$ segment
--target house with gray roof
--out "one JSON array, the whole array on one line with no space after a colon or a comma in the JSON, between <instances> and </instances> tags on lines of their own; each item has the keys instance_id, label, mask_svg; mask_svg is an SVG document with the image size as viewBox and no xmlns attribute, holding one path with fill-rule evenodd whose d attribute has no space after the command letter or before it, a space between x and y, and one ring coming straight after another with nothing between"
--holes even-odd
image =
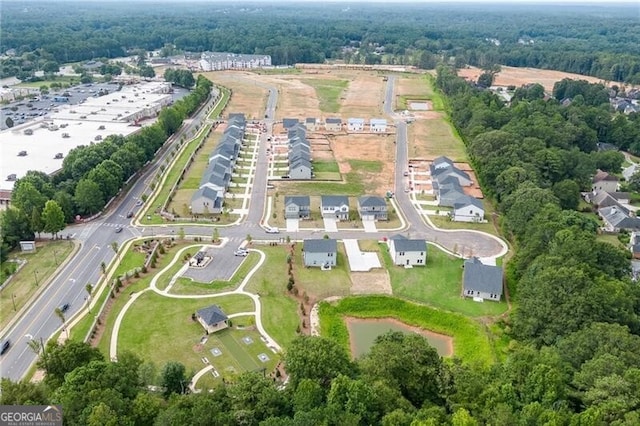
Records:
<instances>
[{"instance_id":1,"label":"house with gray roof","mask_svg":"<svg viewBox=\"0 0 640 426\"><path fill-rule=\"evenodd\" d=\"M388 240L389 253L395 265L408 267L417 266L423 266L426 264L427 254L427 246L425 240L417 239L409 239L401 235L395 235Z\"/></svg>"},{"instance_id":2,"label":"house with gray roof","mask_svg":"<svg viewBox=\"0 0 640 426\"><path fill-rule=\"evenodd\" d=\"M607 172L601 170L597 170L597 172L592 179L592 191L595 192L599 191L610 192L614 192L618 191L619 181L618 177Z\"/></svg>"},{"instance_id":3,"label":"house with gray roof","mask_svg":"<svg viewBox=\"0 0 640 426\"><path fill-rule=\"evenodd\" d=\"M500 301L502 297L504 276L502 268L495 266L483 264L477 257L473 257L464 261L463 278L463 296L467 297L480 298L486 300Z\"/></svg>"},{"instance_id":4,"label":"house with gray roof","mask_svg":"<svg viewBox=\"0 0 640 426\"><path fill-rule=\"evenodd\" d=\"M307 180L312 178L311 151L310 144L306 138L306 131L304 125L297 123L288 130L289 146L288 160L289 164L289 177L292 179L296 179Z\"/></svg>"},{"instance_id":5,"label":"house with gray roof","mask_svg":"<svg viewBox=\"0 0 640 426\"><path fill-rule=\"evenodd\" d=\"M285 196L284 202L285 206L285 219L310 219L310 196Z\"/></svg>"},{"instance_id":6,"label":"house with gray roof","mask_svg":"<svg viewBox=\"0 0 640 426\"><path fill-rule=\"evenodd\" d=\"M457 199L465 196L464 192L457 179L449 177L440 182L436 181L432 181L434 192L439 206L454 207Z\"/></svg>"},{"instance_id":7,"label":"house with gray roof","mask_svg":"<svg viewBox=\"0 0 640 426\"><path fill-rule=\"evenodd\" d=\"M436 158L432 161L431 167L435 168L436 169L442 169L450 167L454 167L454 164L452 160L445 156L441 156Z\"/></svg>"},{"instance_id":8,"label":"house with gray roof","mask_svg":"<svg viewBox=\"0 0 640 426\"><path fill-rule=\"evenodd\" d=\"M299 124L299 120L296 118L283 118L283 126L285 130L287 130Z\"/></svg>"},{"instance_id":9,"label":"house with gray roof","mask_svg":"<svg viewBox=\"0 0 640 426\"><path fill-rule=\"evenodd\" d=\"M451 220L458 222L479 222L484 220L484 208L482 203L478 198L465 195L458 198L454 201L453 209L451 213Z\"/></svg>"},{"instance_id":10,"label":"house with gray roof","mask_svg":"<svg viewBox=\"0 0 640 426\"><path fill-rule=\"evenodd\" d=\"M307 131L311 131L312 132L316 131L317 121L317 119L312 117L309 117L305 119L305 127Z\"/></svg>"},{"instance_id":11,"label":"house with gray roof","mask_svg":"<svg viewBox=\"0 0 640 426\"><path fill-rule=\"evenodd\" d=\"M211 306L198 310L195 316L198 321L204 328L208 334L224 329L228 327L228 317L218 305L212 305Z\"/></svg>"},{"instance_id":12,"label":"house with gray roof","mask_svg":"<svg viewBox=\"0 0 640 426\"><path fill-rule=\"evenodd\" d=\"M320 207L322 218L333 218L339 220L348 220L349 216L349 200L347 196L323 195L321 198L321 203Z\"/></svg>"},{"instance_id":13,"label":"house with gray roof","mask_svg":"<svg viewBox=\"0 0 640 426\"><path fill-rule=\"evenodd\" d=\"M629 211L619 206L602 207L598 211L599 216L601 217L604 223L604 230L611 232L618 232L622 230L633 231L640 230L640 218L631 215Z\"/></svg>"},{"instance_id":14,"label":"house with gray roof","mask_svg":"<svg viewBox=\"0 0 640 426\"><path fill-rule=\"evenodd\" d=\"M376 221L381 220L388 220L388 209L386 201L383 197L369 195L365 195L358 198L358 211L362 220L372 220Z\"/></svg>"},{"instance_id":15,"label":"house with gray roof","mask_svg":"<svg viewBox=\"0 0 640 426\"><path fill-rule=\"evenodd\" d=\"M432 165L430 167L430 172L432 180L433 181L443 182L446 179L451 178L455 178L461 186L471 186L473 182L469 174L459 169L454 166L437 168Z\"/></svg>"},{"instance_id":16,"label":"house with gray roof","mask_svg":"<svg viewBox=\"0 0 640 426\"><path fill-rule=\"evenodd\" d=\"M336 132L342 130L342 120L339 118L327 118L325 121L325 130L328 131L332 131Z\"/></svg>"},{"instance_id":17,"label":"house with gray roof","mask_svg":"<svg viewBox=\"0 0 640 426\"><path fill-rule=\"evenodd\" d=\"M373 118L371 119L370 120L370 132L375 133L385 133L387 130L387 120L385 119L377 118Z\"/></svg>"},{"instance_id":18,"label":"house with gray roof","mask_svg":"<svg viewBox=\"0 0 640 426\"><path fill-rule=\"evenodd\" d=\"M299 158L289 165L289 175L290 179L309 180L312 176L312 169L311 162L308 160L303 158Z\"/></svg>"},{"instance_id":19,"label":"house with gray roof","mask_svg":"<svg viewBox=\"0 0 640 426\"><path fill-rule=\"evenodd\" d=\"M304 264L307 268L312 266L326 268L336 266L337 260L337 241L334 239L305 239L303 242L303 254Z\"/></svg>"},{"instance_id":20,"label":"house with gray roof","mask_svg":"<svg viewBox=\"0 0 640 426\"><path fill-rule=\"evenodd\" d=\"M191 198L190 205L191 214L216 214L221 213L224 199L224 191L213 189L207 186L205 186L198 189Z\"/></svg>"}]
</instances>

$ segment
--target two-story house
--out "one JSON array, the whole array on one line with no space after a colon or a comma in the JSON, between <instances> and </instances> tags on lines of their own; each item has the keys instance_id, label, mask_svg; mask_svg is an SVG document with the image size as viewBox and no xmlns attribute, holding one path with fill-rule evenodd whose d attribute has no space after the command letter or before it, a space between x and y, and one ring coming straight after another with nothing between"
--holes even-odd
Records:
<instances>
[{"instance_id":1,"label":"two-story house","mask_svg":"<svg viewBox=\"0 0 640 426\"><path fill-rule=\"evenodd\" d=\"M309 219L310 215L310 196L285 196L284 202L285 206L285 219Z\"/></svg>"},{"instance_id":2,"label":"two-story house","mask_svg":"<svg viewBox=\"0 0 640 426\"><path fill-rule=\"evenodd\" d=\"M386 201L383 197L367 195L358 198L358 211L362 220L372 220L376 221L381 220L388 220L388 209Z\"/></svg>"},{"instance_id":3,"label":"two-story house","mask_svg":"<svg viewBox=\"0 0 640 426\"><path fill-rule=\"evenodd\" d=\"M305 239L303 242L303 253L304 265L307 267L319 267L326 268L336 266L337 262L337 241L334 239Z\"/></svg>"},{"instance_id":4,"label":"two-story house","mask_svg":"<svg viewBox=\"0 0 640 426\"><path fill-rule=\"evenodd\" d=\"M326 196L322 195L321 198L321 203L320 207L322 218L333 218L339 220L348 220L349 216L349 200L347 196L336 196L334 195Z\"/></svg>"},{"instance_id":5,"label":"two-story house","mask_svg":"<svg viewBox=\"0 0 640 426\"><path fill-rule=\"evenodd\" d=\"M397 235L388 240L389 252L395 265L406 266L423 266L426 264L427 254L427 246L425 240L413 239L408 239L401 235Z\"/></svg>"}]
</instances>

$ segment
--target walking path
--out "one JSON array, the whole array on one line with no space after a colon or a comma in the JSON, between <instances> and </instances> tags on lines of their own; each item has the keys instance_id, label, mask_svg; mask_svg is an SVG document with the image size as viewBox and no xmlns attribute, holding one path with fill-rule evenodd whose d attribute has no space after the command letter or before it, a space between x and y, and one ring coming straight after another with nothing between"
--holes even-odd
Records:
<instances>
[{"instance_id":1,"label":"walking path","mask_svg":"<svg viewBox=\"0 0 640 426\"><path fill-rule=\"evenodd\" d=\"M277 352L282 350L281 346L268 334L263 325L262 320L262 306L258 295L244 290L246 286L253 275L262 265L266 258L264 252L254 249L249 249L250 252L254 252L259 254L260 258L258 262L247 275L236 289L229 291L212 294L196 295L182 295L172 294L169 292L173 284L182 273L186 267L181 268L171 279L169 284L166 289L162 290L158 288L158 280L177 263L183 261L183 253L187 250L202 246L202 244L195 244L183 248L176 253L170 263L153 277L148 287L141 291L133 294L119 313L115 321L111 336L110 345L110 357L113 361L117 361L117 353L118 337L123 318L128 310L142 294L148 291L152 291L161 296L179 299L200 299L215 298L239 294L252 298L256 310L252 311L242 312L229 315L229 319L242 316L255 316L255 325L261 335L264 339L268 347ZM194 377L190 386L195 390L195 385L198 379L213 367L209 365L198 372Z\"/></svg>"}]
</instances>

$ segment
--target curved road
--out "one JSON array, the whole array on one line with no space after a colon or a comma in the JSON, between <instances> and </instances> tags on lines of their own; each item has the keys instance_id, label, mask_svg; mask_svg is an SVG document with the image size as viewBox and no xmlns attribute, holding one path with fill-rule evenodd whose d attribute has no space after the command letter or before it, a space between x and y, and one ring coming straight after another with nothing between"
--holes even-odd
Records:
<instances>
[{"instance_id":1,"label":"curved road","mask_svg":"<svg viewBox=\"0 0 640 426\"><path fill-rule=\"evenodd\" d=\"M156 235L174 235L182 226L186 234L210 237L211 227L183 224L139 227L130 225L127 213L135 210L142 194L149 194L149 185L174 146L183 136L191 137L206 117L213 104L213 97L165 144L165 148L132 185L126 194L108 211L100 218L90 223L69 227L65 231L81 242L81 248L74 257L69 260L47 287L30 306L26 306L14 322L2 331L2 339L10 339L13 345L2 358L0 376L15 380L22 379L37 357L26 344L29 338L46 340L61 329L61 322L54 312L55 308L64 303L70 303L67 319L85 310L86 284L99 282L101 274L100 262L108 264L113 260L115 253L110 246L114 241L120 246L134 237ZM389 76L385 95L384 110L395 122L397 130L396 142L397 154L395 175L396 201L400 213L404 215L408 226L403 232L410 234L411 238L422 238L436 243L450 250L469 251L478 256L498 256L506 253L506 245L494 236L478 232L461 230L451 231L435 229L427 224L414 207L408 195L404 193L403 172L408 162L407 124L393 113L395 76ZM266 199L267 169L268 164L265 139L271 132L275 117L278 92L276 87L260 84L269 90L264 121L267 126L267 133L261 133L248 213L244 221L234 226L218 228L220 235L235 243L243 240L249 232L255 239L279 239L285 235L267 234L261 226ZM360 230L339 231L338 238L369 239L378 239L387 234L389 230L365 234ZM302 229L295 233L297 239L319 238L316 231ZM121 225L124 229L122 233L115 233L115 229ZM234 244L227 244L227 250L234 250Z\"/></svg>"}]
</instances>

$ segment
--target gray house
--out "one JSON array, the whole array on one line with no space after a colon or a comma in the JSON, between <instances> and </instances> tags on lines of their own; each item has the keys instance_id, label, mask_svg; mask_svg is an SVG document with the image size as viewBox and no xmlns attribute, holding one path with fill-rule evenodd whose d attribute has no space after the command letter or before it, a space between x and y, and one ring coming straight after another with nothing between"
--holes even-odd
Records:
<instances>
[{"instance_id":1,"label":"gray house","mask_svg":"<svg viewBox=\"0 0 640 426\"><path fill-rule=\"evenodd\" d=\"M311 179L312 175L311 166L311 162L303 158L299 158L289 165L289 177L292 179L304 179L306 180Z\"/></svg>"},{"instance_id":2,"label":"gray house","mask_svg":"<svg viewBox=\"0 0 640 426\"><path fill-rule=\"evenodd\" d=\"M464 262L463 281L463 296L467 297L480 298L488 300L500 301L503 290L503 269L497 266L485 265L476 257L472 257Z\"/></svg>"},{"instance_id":3,"label":"gray house","mask_svg":"<svg viewBox=\"0 0 640 426\"><path fill-rule=\"evenodd\" d=\"M339 118L327 118L325 121L325 129L328 131L341 131L342 129L342 120Z\"/></svg>"},{"instance_id":4,"label":"gray house","mask_svg":"<svg viewBox=\"0 0 640 426\"><path fill-rule=\"evenodd\" d=\"M331 267L336 265L337 257L337 241L333 239L308 239L303 241L303 251L304 265L307 267L315 266L320 267Z\"/></svg>"},{"instance_id":5,"label":"gray house","mask_svg":"<svg viewBox=\"0 0 640 426\"><path fill-rule=\"evenodd\" d=\"M366 195L358 198L358 211L362 220L388 220L388 208L385 200L383 197Z\"/></svg>"},{"instance_id":6,"label":"gray house","mask_svg":"<svg viewBox=\"0 0 640 426\"><path fill-rule=\"evenodd\" d=\"M441 182L433 181L433 186L439 206L443 206L454 207L454 206L458 199L465 196L464 192L457 179L452 177L448 177Z\"/></svg>"},{"instance_id":7,"label":"gray house","mask_svg":"<svg viewBox=\"0 0 640 426\"><path fill-rule=\"evenodd\" d=\"M347 196L335 196L321 196L321 203L320 207L321 213L323 218L334 218L338 220L348 220L349 216L349 200Z\"/></svg>"},{"instance_id":8,"label":"gray house","mask_svg":"<svg viewBox=\"0 0 640 426\"><path fill-rule=\"evenodd\" d=\"M285 219L309 219L310 215L310 196L285 196L284 202L285 206Z\"/></svg>"},{"instance_id":9,"label":"gray house","mask_svg":"<svg viewBox=\"0 0 640 426\"><path fill-rule=\"evenodd\" d=\"M295 127L299 122L300 121L296 118L283 118L283 126L285 129L289 129Z\"/></svg>"},{"instance_id":10,"label":"gray house","mask_svg":"<svg viewBox=\"0 0 640 426\"><path fill-rule=\"evenodd\" d=\"M191 198L190 209L192 214L216 214L221 213L224 201L223 192L212 189L208 186L204 186L197 190Z\"/></svg>"},{"instance_id":11,"label":"gray house","mask_svg":"<svg viewBox=\"0 0 640 426\"><path fill-rule=\"evenodd\" d=\"M207 334L215 332L224 329L228 327L228 316L222 311L220 307L216 305L213 305L208 307L198 310L196 314L196 318L205 329Z\"/></svg>"},{"instance_id":12,"label":"gray house","mask_svg":"<svg viewBox=\"0 0 640 426\"><path fill-rule=\"evenodd\" d=\"M603 219L605 230L612 232L618 232L622 230L640 230L640 218L631 215L629 211L621 206L617 205L617 206L604 207L599 209L598 212L599 216Z\"/></svg>"},{"instance_id":13,"label":"gray house","mask_svg":"<svg viewBox=\"0 0 640 426\"><path fill-rule=\"evenodd\" d=\"M426 264L427 252L426 240L408 239L401 235L395 235L388 242L390 254L395 265L406 266L423 266Z\"/></svg>"}]
</instances>

